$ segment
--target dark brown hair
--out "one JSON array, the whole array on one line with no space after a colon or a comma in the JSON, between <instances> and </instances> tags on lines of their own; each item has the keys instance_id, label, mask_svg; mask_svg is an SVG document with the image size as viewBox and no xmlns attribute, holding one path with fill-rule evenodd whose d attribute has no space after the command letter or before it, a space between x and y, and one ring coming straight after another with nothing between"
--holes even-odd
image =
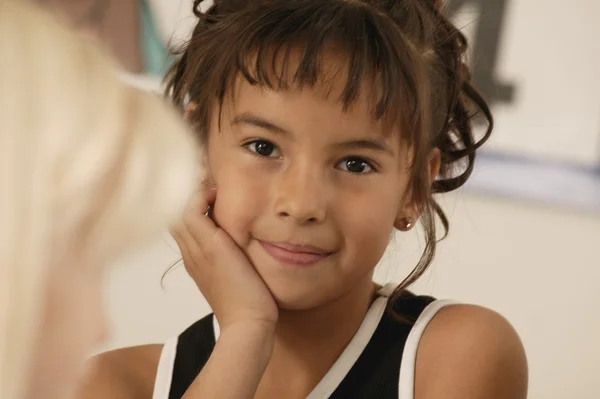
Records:
<instances>
[{"instance_id":1,"label":"dark brown hair","mask_svg":"<svg viewBox=\"0 0 600 399\"><path fill-rule=\"evenodd\" d=\"M198 104L191 116L201 140L206 139L214 106L221 108L226 96L231 93L232 82L241 76L251 84L277 90L315 86L323 81L323 55L332 45L347 60L345 85L340 101L345 110L351 106L358 96L366 78L374 88L372 114L375 119L388 118L415 152L411 168L411 195L420 210L426 245L419 263L393 294L395 299L424 273L433 260L437 242L435 216L439 216L446 235L449 227L447 218L432 195L455 190L466 182L473 169L476 151L490 136L492 129L492 116L487 104L471 84L469 70L465 62L467 41L463 34L442 14L438 0L215 0L215 4L203 14L199 8L201 0L194 0L194 12L199 20L188 43L178 52L179 58L167 74L167 94L182 110L188 100ZM439 149L441 156L441 171L432 185L428 175L428 157L433 148ZM473 128L473 120L478 115L488 126L480 138L476 139ZM301 52L299 61L289 65L292 48Z\"/></svg>"}]
</instances>

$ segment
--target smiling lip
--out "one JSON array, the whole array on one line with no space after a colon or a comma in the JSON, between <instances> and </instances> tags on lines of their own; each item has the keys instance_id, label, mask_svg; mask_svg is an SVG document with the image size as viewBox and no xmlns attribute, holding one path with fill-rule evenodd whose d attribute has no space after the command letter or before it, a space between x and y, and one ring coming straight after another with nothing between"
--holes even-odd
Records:
<instances>
[{"instance_id":1,"label":"smiling lip","mask_svg":"<svg viewBox=\"0 0 600 399\"><path fill-rule=\"evenodd\" d=\"M282 263L298 266L309 266L314 264L334 253L332 251L328 251L318 247L303 245L297 245L285 243L271 243L263 241L259 241L265 250L276 260Z\"/></svg>"}]
</instances>

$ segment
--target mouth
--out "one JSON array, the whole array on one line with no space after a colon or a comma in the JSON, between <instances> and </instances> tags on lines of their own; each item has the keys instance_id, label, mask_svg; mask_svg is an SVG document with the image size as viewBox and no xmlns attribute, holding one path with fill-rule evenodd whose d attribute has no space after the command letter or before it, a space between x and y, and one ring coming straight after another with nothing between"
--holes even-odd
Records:
<instances>
[{"instance_id":1,"label":"mouth","mask_svg":"<svg viewBox=\"0 0 600 399\"><path fill-rule=\"evenodd\" d=\"M261 245L269 255L279 262L282 263L297 266L310 266L332 255L336 251L332 251L311 245L303 245L287 243L275 243L259 240Z\"/></svg>"}]
</instances>

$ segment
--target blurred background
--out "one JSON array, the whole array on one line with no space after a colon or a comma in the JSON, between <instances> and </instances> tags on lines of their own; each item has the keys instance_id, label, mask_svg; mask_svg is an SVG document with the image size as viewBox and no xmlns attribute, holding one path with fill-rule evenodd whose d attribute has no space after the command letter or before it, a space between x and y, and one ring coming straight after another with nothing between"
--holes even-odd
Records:
<instances>
[{"instance_id":1,"label":"blurred background","mask_svg":"<svg viewBox=\"0 0 600 399\"><path fill-rule=\"evenodd\" d=\"M450 236L442 242L432 270L413 288L417 292L491 307L509 318L524 341L530 364L530 399L600 398L600 380L596 375L600 368L600 254L600 80L597 75L600 70L600 2L589 0L544 0L449 0L447 10L471 40L471 62L477 85L490 101L497 121L494 137L479 158L471 181L462 191L440 198L451 220ZM162 273L179 258L176 245L166 233L152 244L119 261L107 277L106 290L113 335L103 350L122 346L164 341L210 311L182 267L167 275L161 288ZM186 40L195 23L189 0L39 0L58 12L85 34L96 36L108 45L124 67L124 79L149 90L160 90L160 77L170 63L167 49ZM416 263L422 249L419 234L398 234L378 269L377 278L379 282L400 281Z\"/></svg>"}]
</instances>

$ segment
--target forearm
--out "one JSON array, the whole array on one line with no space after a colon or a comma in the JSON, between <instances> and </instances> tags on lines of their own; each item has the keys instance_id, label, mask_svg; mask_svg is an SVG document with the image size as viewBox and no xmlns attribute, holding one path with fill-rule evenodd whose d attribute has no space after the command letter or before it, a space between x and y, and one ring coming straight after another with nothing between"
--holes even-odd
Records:
<instances>
[{"instance_id":1,"label":"forearm","mask_svg":"<svg viewBox=\"0 0 600 399\"><path fill-rule=\"evenodd\" d=\"M182 399L208 399L217 398L240 399L253 398L263 374L270 360L273 351L274 335L273 326L241 324L229 327L222 331L209 360Z\"/></svg>"}]
</instances>

